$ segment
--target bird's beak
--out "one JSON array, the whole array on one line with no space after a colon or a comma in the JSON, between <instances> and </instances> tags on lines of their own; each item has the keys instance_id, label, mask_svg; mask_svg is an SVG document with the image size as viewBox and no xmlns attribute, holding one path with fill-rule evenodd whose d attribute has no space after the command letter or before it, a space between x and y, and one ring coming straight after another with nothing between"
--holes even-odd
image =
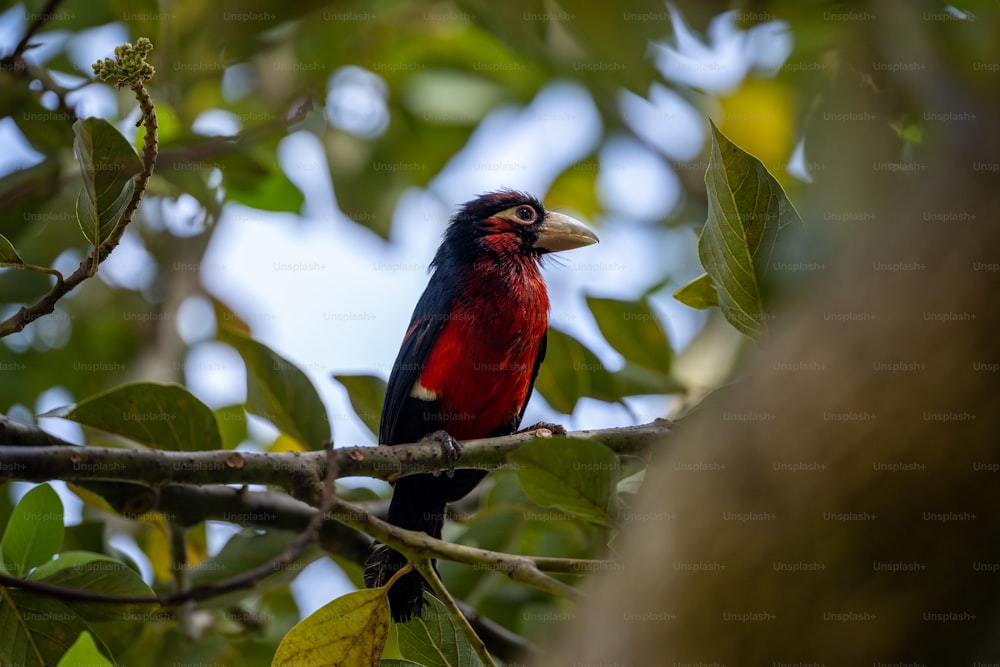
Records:
<instances>
[{"instance_id":1,"label":"bird's beak","mask_svg":"<svg viewBox=\"0 0 1000 667\"><path fill-rule=\"evenodd\" d=\"M533 245L534 248L545 251L556 252L572 249L598 243L598 237L587 227L579 221L569 216L554 212L548 212L537 230L537 238Z\"/></svg>"}]
</instances>

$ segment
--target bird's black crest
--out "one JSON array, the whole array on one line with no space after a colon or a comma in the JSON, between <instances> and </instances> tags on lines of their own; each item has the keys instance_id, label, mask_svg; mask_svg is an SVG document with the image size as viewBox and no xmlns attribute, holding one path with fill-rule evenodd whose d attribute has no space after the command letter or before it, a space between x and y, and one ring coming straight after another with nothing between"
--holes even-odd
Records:
<instances>
[{"instance_id":1,"label":"bird's black crest","mask_svg":"<svg viewBox=\"0 0 1000 667\"><path fill-rule=\"evenodd\" d=\"M537 212L539 219L545 217L545 210L541 202L535 197L527 193L511 189L504 189L491 193L487 193L465 203L462 207L452 218L444 236L444 240L437 252L431 266L440 266L452 260L475 257L476 240L483 234L479 223L501 211L522 204L531 205Z\"/></svg>"}]
</instances>

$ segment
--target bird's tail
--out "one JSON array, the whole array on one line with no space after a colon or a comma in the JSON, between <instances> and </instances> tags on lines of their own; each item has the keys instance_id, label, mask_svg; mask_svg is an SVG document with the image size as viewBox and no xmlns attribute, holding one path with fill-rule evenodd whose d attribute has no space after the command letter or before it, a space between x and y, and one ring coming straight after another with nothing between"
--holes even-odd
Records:
<instances>
[{"instance_id":1,"label":"bird's tail","mask_svg":"<svg viewBox=\"0 0 1000 667\"><path fill-rule=\"evenodd\" d=\"M398 579L388 593L391 613L393 620L400 623L408 621L411 617L420 615L424 604L423 591L426 585L422 576L413 570ZM407 559L400 553L381 543L376 543L365 564L364 579L366 587L373 588L385 585L392 576L407 563Z\"/></svg>"},{"instance_id":2,"label":"bird's tail","mask_svg":"<svg viewBox=\"0 0 1000 667\"><path fill-rule=\"evenodd\" d=\"M427 473L403 477L396 482L387 518L389 523L404 528L423 532L437 538L441 536L447 500L443 495L434 492L441 480ZM394 583L388 594L392 617L395 622L404 622L421 613L424 603L423 590L429 586L418 572L413 571L404 575ZM397 551L381 543L376 543L365 564L364 579L366 587L373 588L385 585L393 575L407 564L407 558Z\"/></svg>"}]
</instances>

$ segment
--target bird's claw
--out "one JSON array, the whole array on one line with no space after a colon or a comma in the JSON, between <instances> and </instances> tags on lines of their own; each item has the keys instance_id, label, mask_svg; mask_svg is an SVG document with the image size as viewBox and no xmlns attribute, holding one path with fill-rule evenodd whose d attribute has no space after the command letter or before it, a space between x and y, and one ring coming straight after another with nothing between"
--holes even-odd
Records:
<instances>
[{"instance_id":1,"label":"bird's claw","mask_svg":"<svg viewBox=\"0 0 1000 667\"><path fill-rule=\"evenodd\" d=\"M458 441L444 430L438 430L424 437L423 440L430 441L435 441L439 443L441 447L442 456L447 465L447 469L446 473L449 478L454 476L455 465L461 456L462 446ZM440 473L433 473L436 475Z\"/></svg>"}]
</instances>

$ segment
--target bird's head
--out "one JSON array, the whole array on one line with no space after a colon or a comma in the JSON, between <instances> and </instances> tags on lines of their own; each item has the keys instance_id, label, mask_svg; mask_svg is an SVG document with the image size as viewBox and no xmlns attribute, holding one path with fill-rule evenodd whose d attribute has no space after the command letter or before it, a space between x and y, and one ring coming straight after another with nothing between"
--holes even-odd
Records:
<instances>
[{"instance_id":1,"label":"bird's head","mask_svg":"<svg viewBox=\"0 0 1000 667\"><path fill-rule=\"evenodd\" d=\"M546 211L538 199L528 194L511 190L503 190L483 195L465 204L452 219L433 263L439 265L450 262L473 263L487 257L494 257L500 260L538 259L546 253L562 251L597 243L598 237L581 222L563 214Z\"/></svg>"}]
</instances>

